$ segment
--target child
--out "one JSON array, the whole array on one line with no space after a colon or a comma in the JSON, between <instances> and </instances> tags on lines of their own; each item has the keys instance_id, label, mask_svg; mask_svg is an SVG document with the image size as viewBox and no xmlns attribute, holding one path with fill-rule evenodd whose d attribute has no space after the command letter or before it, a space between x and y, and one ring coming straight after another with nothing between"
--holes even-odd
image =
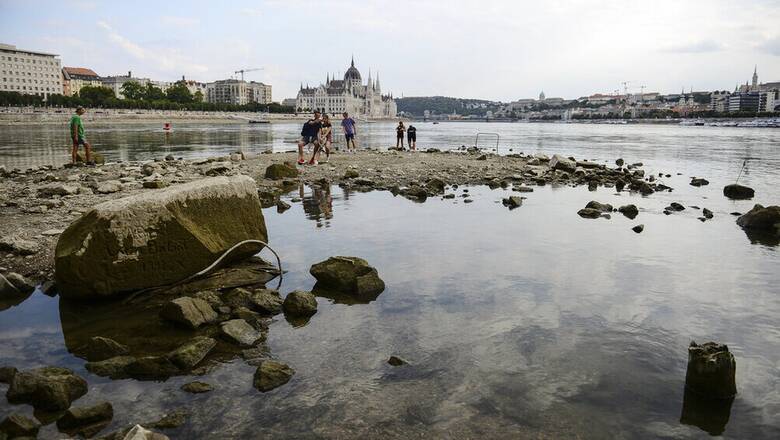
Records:
<instances>
[{"instance_id":1,"label":"child","mask_svg":"<svg viewBox=\"0 0 780 440\"><path fill-rule=\"evenodd\" d=\"M331 149L330 148L332 144L332 126L329 120L328 114L324 115L318 135L318 146L315 146L315 151L309 163L310 165L314 165L318 164L318 155L320 148L324 148L326 156L324 163L328 163Z\"/></svg>"}]
</instances>

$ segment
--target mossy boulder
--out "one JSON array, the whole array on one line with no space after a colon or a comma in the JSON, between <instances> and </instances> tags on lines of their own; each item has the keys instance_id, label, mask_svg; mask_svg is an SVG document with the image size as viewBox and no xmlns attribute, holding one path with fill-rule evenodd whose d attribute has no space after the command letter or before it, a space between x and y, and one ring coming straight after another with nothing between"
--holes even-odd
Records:
<instances>
[{"instance_id":1,"label":"mossy boulder","mask_svg":"<svg viewBox=\"0 0 780 440\"><path fill-rule=\"evenodd\" d=\"M68 299L103 298L151 287L163 286L180 281L205 268L236 244L249 239L267 241L267 232L254 181L246 176L207 178L153 192L143 193L98 204L69 226L60 236L55 253L56 281L62 297ZM234 251L230 259L237 260L256 254L263 247L256 244L247 244Z\"/></svg>"},{"instance_id":2,"label":"mossy boulder","mask_svg":"<svg viewBox=\"0 0 780 440\"><path fill-rule=\"evenodd\" d=\"M6 395L8 403L27 403L38 409L48 411L61 411L70 407L71 402L87 393L87 382L68 368L54 367L43 367L35 369L16 373L12 379Z\"/></svg>"},{"instance_id":3,"label":"mossy boulder","mask_svg":"<svg viewBox=\"0 0 780 440\"><path fill-rule=\"evenodd\" d=\"M285 384L291 379L294 374L294 370L285 364L272 360L269 360L262 362L255 372L253 383L255 388L262 392L266 392Z\"/></svg>"},{"instance_id":4,"label":"mossy boulder","mask_svg":"<svg viewBox=\"0 0 780 440\"><path fill-rule=\"evenodd\" d=\"M298 176L298 169L292 166L285 163L283 164L273 164L267 167L265 173L265 178L273 180L279 180L287 178L293 178Z\"/></svg>"},{"instance_id":5,"label":"mossy boulder","mask_svg":"<svg viewBox=\"0 0 780 440\"><path fill-rule=\"evenodd\" d=\"M384 282L379 278L377 270L359 257L335 256L314 265L310 268L310 272L317 280L315 290L320 289L336 291L342 294L355 296L359 298L372 297L381 293L385 288Z\"/></svg>"},{"instance_id":6,"label":"mossy boulder","mask_svg":"<svg viewBox=\"0 0 780 440\"><path fill-rule=\"evenodd\" d=\"M112 405L109 402L105 401L95 405L70 408L56 423L58 430L73 436L78 435L89 439L110 424L114 414Z\"/></svg>"},{"instance_id":7,"label":"mossy boulder","mask_svg":"<svg viewBox=\"0 0 780 440\"><path fill-rule=\"evenodd\" d=\"M286 315L297 316L311 316L317 312L317 302L315 297L312 293L303 291L293 291L288 294L285 299L283 304L283 308Z\"/></svg>"}]
</instances>

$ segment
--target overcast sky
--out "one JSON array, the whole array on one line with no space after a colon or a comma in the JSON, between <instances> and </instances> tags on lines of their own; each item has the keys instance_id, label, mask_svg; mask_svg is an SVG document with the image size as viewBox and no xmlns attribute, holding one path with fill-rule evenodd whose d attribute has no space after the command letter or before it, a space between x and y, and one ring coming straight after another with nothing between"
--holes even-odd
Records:
<instances>
[{"instance_id":1,"label":"overcast sky","mask_svg":"<svg viewBox=\"0 0 780 440\"><path fill-rule=\"evenodd\" d=\"M760 81L780 81L780 0L652 0L424 1L323 0L316 2L292 0L250 1L180 1L0 0L0 42L23 48L60 54L64 66L89 67L101 75L115 75L132 70L134 75L161 80L175 80L182 76L206 82L230 77L239 68L265 68L245 75L249 79L272 84L274 100L295 96L300 83L319 84L328 72L344 74L352 55L365 80L369 70L380 75L382 90L398 96L440 95L509 101L538 95L542 89L548 97L573 98L598 92L608 93L623 87L621 83L628 80L630 90L677 92L682 88L699 90L728 89L749 80L757 63Z\"/></svg>"}]
</instances>

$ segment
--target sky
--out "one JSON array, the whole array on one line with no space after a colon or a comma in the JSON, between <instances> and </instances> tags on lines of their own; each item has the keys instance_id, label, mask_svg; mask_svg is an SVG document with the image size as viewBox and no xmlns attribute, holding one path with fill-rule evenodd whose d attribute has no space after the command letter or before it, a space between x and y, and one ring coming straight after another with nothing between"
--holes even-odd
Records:
<instances>
[{"instance_id":1,"label":"sky","mask_svg":"<svg viewBox=\"0 0 780 440\"><path fill-rule=\"evenodd\" d=\"M353 56L365 82L369 72L380 77L383 92L397 97L438 95L507 101L538 96L541 90L549 97L573 98L624 89L623 81L630 92L674 93L684 90L731 90L749 80L757 64L760 82L780 81L780 0L601 0L475 1L447 0L386 1L354 0L180 1L0 0L0 42L25 49L59 54L64 66L91 68L100 75L116 75L132 71L134 76L170 81L183 77L206 82L229 78L238 69L263 68L246 74L244 78L273 85L273 100L295 97L300 84L318 85L328 73L343 75Z\"/></svg>"}]
</instances>

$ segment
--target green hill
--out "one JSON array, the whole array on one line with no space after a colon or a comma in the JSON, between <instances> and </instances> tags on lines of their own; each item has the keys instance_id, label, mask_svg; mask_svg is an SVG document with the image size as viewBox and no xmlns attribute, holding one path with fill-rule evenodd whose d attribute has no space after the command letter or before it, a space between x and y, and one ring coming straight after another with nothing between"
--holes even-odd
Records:
<instances>
[{"instance_id":1,"label":"green hill","mask_svg":"<svg viewBox=\"0 0 780 440\"><path fill-rule=\"evenodd\" d=\"M451 114L454 112L461 115L484 115L488 110L493 111L497 110L501 105L499 102L476 99L467 99L439 96L431 97L411 97L397 98L396 101L399 112L411 113L416 116L422 116L425 110L429 110L433 114Z\"/></svg>"}]
</instances>

